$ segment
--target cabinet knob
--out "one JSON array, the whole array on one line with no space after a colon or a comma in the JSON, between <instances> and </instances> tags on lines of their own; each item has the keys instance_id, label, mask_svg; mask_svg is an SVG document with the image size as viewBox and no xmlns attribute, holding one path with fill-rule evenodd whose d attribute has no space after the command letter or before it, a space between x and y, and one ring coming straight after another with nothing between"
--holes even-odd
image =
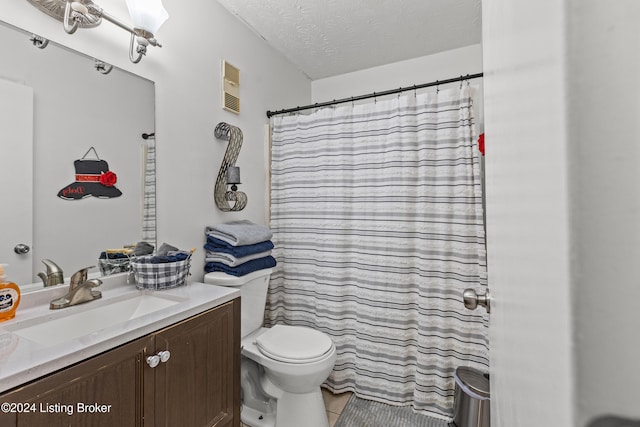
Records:
<instances>
[{"instance_id":1,"label":"cabinet knob","mask_svg":"<svg viewBox=\"0 0 640 427\"><path fill-rule=\"evenodd\" d=\"M154 355L152 356L148 356L146 360L147 364L152 368L155 368L159 364L161 359L160 358L158 355Z\"/></svg>"},{"instance_id":2,"label":"cabinet knob","mask_svg":"<svg viewBox=\"0 0 640 427\"><path fill-rule=\"evenodd\" d=\"M148 356L146 359L147 364L152 368L154 368L158 366L161 362L165 363L169 360L171 355L170 351L166 350L165 351L161 351L156 354L157 355Z\"/></svg>"},{"instance_id":3,"label":"cabinet knob","mask_svg":"<svg viewBox=\"0 0 640 427\"><path fill-rule=\"evenodd\" d=\"M160 351L157 355L162 363L166 363L170 358L171 354L170 355L170 351L166 350L164 351Z\"/></svg>"}]
</instances>

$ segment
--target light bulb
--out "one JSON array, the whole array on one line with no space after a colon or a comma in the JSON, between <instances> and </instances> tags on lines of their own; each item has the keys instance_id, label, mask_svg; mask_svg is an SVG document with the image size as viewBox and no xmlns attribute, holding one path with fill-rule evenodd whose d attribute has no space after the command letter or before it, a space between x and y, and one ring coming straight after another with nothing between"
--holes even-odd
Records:
<instances>
[{"instance_id":1,"label":"light bulb","mask_svg":"<svg viewBox=\"0 0 640 427\"><path fill-rule=\"evenodd\" d=\"M73 11L77 12L83 15L86 15L88 12L88 8L83 4L79 2L72 2L71 5L71 9L72 7Z\"/></svg>"}]
</instances>

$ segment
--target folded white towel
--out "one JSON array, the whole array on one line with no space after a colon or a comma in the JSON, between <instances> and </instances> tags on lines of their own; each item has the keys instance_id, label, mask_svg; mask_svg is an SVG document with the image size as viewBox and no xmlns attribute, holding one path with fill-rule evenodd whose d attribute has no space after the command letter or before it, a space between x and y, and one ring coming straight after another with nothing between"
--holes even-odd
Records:
<instances>
[{"instance_id":1,"label":"folded white towel","mask_svg":"<svg viewBox=\"0 0 640 427\"><path fill-rule=\"evenodd\" d=\"M222 263L231 267L235 267L251 260L265 257L271 255L271 250L266 251L241 257L236 257L228 253L220 252L206 251L205 262L217 262Z\"/></svg>"},{"instance_id":2,"label":"folded white towel","mask_svg":"<svg viewBox=\"0 0 640 427\"><path fill-rule=\"evenodd\" d=\"M233 246L250 245L270 240L272 236L272 232L268 227L256 224L248 220L238 220L219 224L215 226L206 228L206 234L226 242Z\"/></svg>"}]
</instances>

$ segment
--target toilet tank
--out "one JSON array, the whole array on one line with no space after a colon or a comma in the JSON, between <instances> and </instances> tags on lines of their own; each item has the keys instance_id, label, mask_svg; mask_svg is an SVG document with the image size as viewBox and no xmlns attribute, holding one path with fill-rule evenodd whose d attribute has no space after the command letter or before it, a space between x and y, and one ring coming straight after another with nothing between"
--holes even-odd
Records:
<instances>
[{"instance_id":1,"label":"toilet tank","mask_svg":"<svg viewBox=\"0 0 640 427\"><path fill-rule=\"evenodd\" d=\"M261 327L263 323L269 280L272 269L269 268L256 271L239 277L220 272L213 272L205 274L204 279L205 283L214 285L235 287L239 288L241 297L241 338L245 336Z\"/></svg>"}]
</instances>

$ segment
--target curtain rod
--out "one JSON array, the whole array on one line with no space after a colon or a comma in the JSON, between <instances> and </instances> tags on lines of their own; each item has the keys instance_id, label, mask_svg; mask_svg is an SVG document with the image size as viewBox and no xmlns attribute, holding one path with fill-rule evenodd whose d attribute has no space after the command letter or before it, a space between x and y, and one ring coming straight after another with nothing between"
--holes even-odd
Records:
<instances>
[{"instance_id":1,"label":"curtain rod","mask_svg":"<svg viewBox=\"0 0 640 427\"><path fill-rule=\"evenodd\" d=\"M483 73L477 73L444 80L437 80L433 82L407 87L389 90L381 92L375 92L368 94L347 98L340 99L331 101L300 106L294 108L284 109L273 111L268 110L266 113L267 117L270 118L275 115L290 113L310 109L334 105L343 103L389 95L411 90L415 90L445 84L474 79L483 77Z\"/></svg>"}]
</instances>

